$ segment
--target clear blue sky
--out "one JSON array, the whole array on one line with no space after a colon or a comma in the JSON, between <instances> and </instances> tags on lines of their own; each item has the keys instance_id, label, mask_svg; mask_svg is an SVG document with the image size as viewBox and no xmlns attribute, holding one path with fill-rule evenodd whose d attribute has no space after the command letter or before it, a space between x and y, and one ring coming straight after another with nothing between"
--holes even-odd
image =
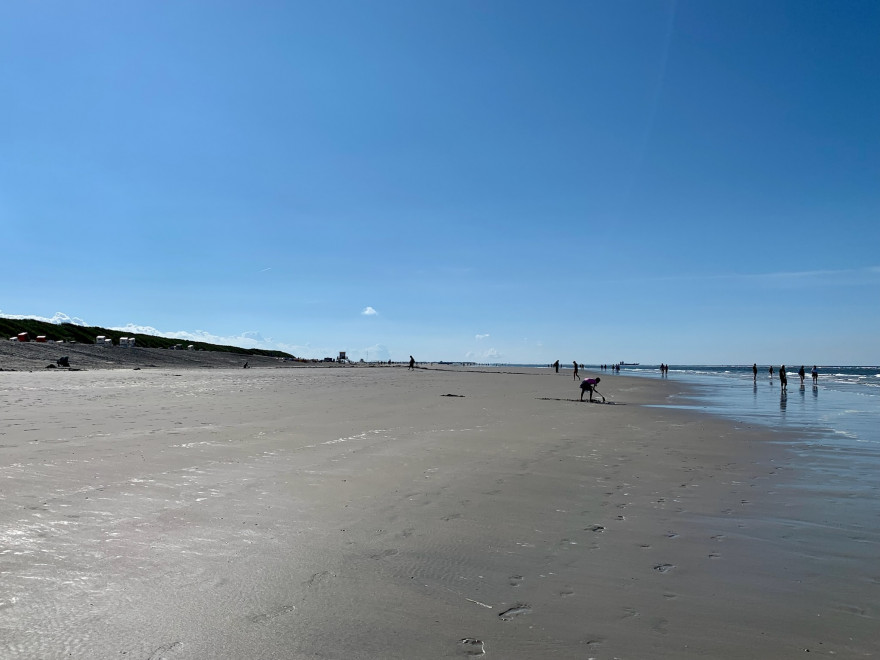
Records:
<instances>
[{"instance_id":1,"label":"clear blue sky","mask_svg":"<svg viewBox=\"0 0 880 660\"><path fill-rule=\"evenodd\" d=\"M43 1L0 4L0 314L51 317L59 312L104 327L142 327L319 358L346 349L354 358L523 362L822 363L878 364L880 353L880 2L870 1L565 1L189 2Z\"/></svg>"}]
</instances>

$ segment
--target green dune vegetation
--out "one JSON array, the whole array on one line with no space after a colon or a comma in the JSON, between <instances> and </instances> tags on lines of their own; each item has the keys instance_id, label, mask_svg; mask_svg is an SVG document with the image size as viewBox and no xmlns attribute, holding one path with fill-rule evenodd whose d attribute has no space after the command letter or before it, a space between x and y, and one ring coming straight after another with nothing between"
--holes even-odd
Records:
<instances>
[{"instance_id":1,"label":"green dune vegetation","mask_svg":"<svg viewBox=\"0 0 880 660\"><path fill-rule=\"evenodd\" d=\"M0 318L0 337L8 339L24 332L28 333L30 341L34 341L38 336L45 336L47 341L59 341L94 344L96 337L102 335L112 340L114 344L119 344L120 337L135 337L137 347L172 349L176 346L192 346L197 350L224 352L246 355L255 355L280 358L294 358L290 354L280 351L249 348L170 338L126 332L93 326L82 326L68 323L57 324L30 319L12 319Z\"/></svg>"}]
</instances>

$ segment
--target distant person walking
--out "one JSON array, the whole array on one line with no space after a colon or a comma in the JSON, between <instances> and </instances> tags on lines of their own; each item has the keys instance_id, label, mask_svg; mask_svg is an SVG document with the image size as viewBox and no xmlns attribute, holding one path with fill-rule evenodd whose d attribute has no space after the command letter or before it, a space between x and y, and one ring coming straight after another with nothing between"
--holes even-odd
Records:
<instances>
[{"instance_id":1,"label":"distant person walking","mask_svg":"<svg viewBox=\"0 0 880 660\"><path fill-rule=\"evenodd\" d=\"M412 355L411 354L409 361L409 365L408 370L414 370L415 365L415 361Z\"/></svg>"},{"instance_id":2,"label":"distant person walking","mask_svg":"<svg viewBox=\"0 0 880 660\"><path fill-rule=\"evenodd\" d=\"M606 398L595 388L601 379L598 377L594 379L588 378L583 380L580 385L581 390L580 401L583 401L584 392L589 392L589 401L592 402L593 398L593 391L600 395L604 404Z\"/></svg>"},{"instance_id":3,"label":"distant person walking","mask_svg":"<svg viewBox=\"0 0 880 660\"><path fill-rule=\"evenodd\" d=\"M559 360L556 360L553 365L555 369L555 372L558 373L559 371Z\"/></svg>"},{"instance_id":4,"label":"distant person walking","mask_svg":"<svg viewBox=\"0 0 880 660\"><path fill-rule=\"evenodd\" d=\"M774 371L772 365L769 368L769 378L772 380L773 375Z\"/></svg>"},{"instance_id":5,"label":"distant person walking","mask_svg":"<svg viewBox=\"0 0 880 660\"><path fill-rule=\"evenodd\" d=\"M805 377L805 369L803 365L802 364L798 372L798 373L800 380L800 384L803 389Z\"/></svg>"},{"instance_id":6,"label":"distant person walking","mask_svg":"<svg viewBox=\"0 0 880 660\"><path fill-rule=\"evenodd\" d=\"M574 373L573 377L576 381L579 378L579 374L578 365L577 361L573 361L573 365Z\"/></svg>"},{"instance_id":7,"label":"distant person walking","mask_svg":"<svg viewBox=\"0 0 880 660\"><path fill-rule=\"evenodd\" d=\"M784 364L779 368L779 377L781 386L783 390L787 390L787 379L786 368Z\"/></svg>"},{"instance_id":8,"label":"distant person walking","mask_svg":"<svg viewBox=\"0 0 880 660\"><path fill-rule=\"evenodd\" d=\"M757 382L756 381L758 372L758 369L756 363L754 363L752 368L753 374L753 381Z\"/></svg>"},{"instance_id":9,"label":"distant person walking","mask_svg":"<svg viewBox=\"0 0 880 660\"><path fill-rule=\"evenodd\" d=\"M818 383L818 373L817 366L813 365L811 373L813 386L814 385L815 387Z\"/></svg>"}]
</instances>

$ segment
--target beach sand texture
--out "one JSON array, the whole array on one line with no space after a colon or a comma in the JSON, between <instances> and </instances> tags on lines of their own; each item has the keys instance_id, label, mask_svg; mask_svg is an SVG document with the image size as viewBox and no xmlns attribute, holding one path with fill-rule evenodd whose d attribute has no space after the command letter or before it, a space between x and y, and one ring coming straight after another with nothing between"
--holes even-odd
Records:
<instances>
[{"instance_id":1,"label":"beach sand texture","mask_svg":"<svg viewBox=\"0 0 880 660\"><path fill-rule=\"evenodd\" d=\"M828 491L798 468L798 457L779 434L685 411L647 407L682 389L676 382L608 376L600 388L614 405L580 403L570 376L537 369L361 368L323 369L181 369L5 372L0 375L0 658L266 658L733 658L876 657L880 654L878 534L872 496Z\"/></svg>"}]
</instances>

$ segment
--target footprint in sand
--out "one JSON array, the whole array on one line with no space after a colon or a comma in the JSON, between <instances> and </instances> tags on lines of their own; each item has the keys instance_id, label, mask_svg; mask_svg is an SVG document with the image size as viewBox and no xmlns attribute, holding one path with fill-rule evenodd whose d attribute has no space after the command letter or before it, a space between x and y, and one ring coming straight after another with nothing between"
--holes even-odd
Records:
<instances>
[{"instance_id":1,"label":"footprint in sand","mask_svg":"<svg viewBox=\"0 0 880 660\"><path fill-rule=\"evenodd\" d=\"M499 618L505 621L509 621L519 616L531 613L532 610L530 606L525 604L518 604L498 614Z\"/></svg>"},{"instance_id":2,"label":"footprint in sand","mask_svg":"<svg viewBox=\"0 0 880 660\"><path fill-rule=\"evenodd\" d=\"M169 657L168 653L174 653L182 647L181 642L176 641L171 643L160 646L151 653L148 660L165 660Z\"/></svg>"},{"instance_id":3,"label":"footprint in sand","mask_svg":"<svg viewBox=\"0 0 880 660\"><path fill-rule=\"evenodd\" d=\"M709 558L716 559L721 557L721 554L719 553L710 553L708 556Z\"/></svg>"},{"instance_id":4,"label":"footprint in sand","mask_svg":"<svg viewBox=\"0 0 880 660\"><path fill-rule=\"evenodd\" d=\"M654 566L653 569L661 573L666 573L676 567L671 564L667 563L663 563Z\"/></svg>"},{"instance_id":5,"label":"footprint in sand","mask_svg":"<svg viewBox=\"0 0 880 660\"><path fill-rule=\"evenodd\" d=\"M459 650L462 655L472 657L481 656L485 654L485 647L483 641L475 638L464 638L459 641Z\"/></svg>"},{"instance_id":6,"label":"footprint in sand","mask_svg":"<svg viewBox=\"0 0 880 660\"><path fill-rule=\"evenodd\" d=\"M585 527L585 531L590 531L598 533L604 532L605 531L605 527L601 525L593 525L593 526L586 528Z\"/></svg>"},{"instance_id":7,"label":"footprint in sand","mask_svg":"<svg viewBox=\"0 0 880 660\"><path fill-rule=\"evenodd\" d=\"M576 593L571 589L566 587L559 592L559 596L563 598L567 598L572 596Z\"/></svg>"},{"instance_id":8,"label":"footprint in sand","mask_svg":"<svg viewBox=\"0 0 880 660\"><path fill-rule=\"evenodd\" d=\"M657 618L652 621L651 629L660 634L667 634L668 620L661 618Z\"/></svg>"},{"instance_id":9,"label":"footprint in sand","mask_svg":"<svg viewBox=\"0 0 880 660\"><path fill-rule=\"evenodd\" d=\"M711 540L716 541L720 541L724 539L726 535L722 534L718 534L711 537L710 538Z\"/></svg>"},{"instance_id":10,"label":"footprint in sand","mask_svg":"<svg viewBox=\"0 0 880 660\"><path fill-rule=\"evenodd\" d=\"M307 580L303 584L307 587L313 587L318 586L325 583L336 576L328 571L321 571L316 573L315 573Z\"/></svg>"},{"instance_id":11,"label":"footprint in sand","mask_svg":"<svg viewBox=\"0 0 880 660\"><path fill-rule=\"evenodd\" d=\"M290 613L294 611L295 607L291 605L282 605L272 609L268 612L249 617L249 620L253 623L260 624L265 623L271 620Z\"/></svg>"},{"instance_id":12,"label":"footprint in sand","mask_svg":"<svg viewBox=\"0 0 880 660\"><path fill-rule=\"evenodd\" d=\"M519 575L513 575L508 578L510 586L516 587L520 586L523 581L523 576Z\"/></svg>"},{"instance_id":13,"label":"footprint in sand","mask_svg":"<svg viewBox=\"0 0 880 660\"><path fill-rule=\"evenodd\" d=\"M399 554L399 550L395 549L388 549L381 552L370 555L370 559L378 560L389 557Z\"/></svg>"},{"instance_id":14,"label":"footprint in sand","mask_svg":"<svg viewBox=\"0 0 880 660\"><path fill-rule=\"evenodd\" d=\"M862 617L870 617L870 613L865 609L857 606L847 605L839 605L834 608L842 612Z\"/></svg>"}]
</instances>

